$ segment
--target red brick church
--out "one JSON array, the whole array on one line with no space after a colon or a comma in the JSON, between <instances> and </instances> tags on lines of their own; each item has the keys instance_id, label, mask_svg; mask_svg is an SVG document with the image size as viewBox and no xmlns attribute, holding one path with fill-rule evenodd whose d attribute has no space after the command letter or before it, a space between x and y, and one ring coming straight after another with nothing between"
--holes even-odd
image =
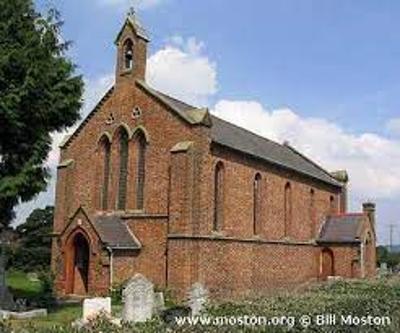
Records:
<instances>
[{"instance_id":1,"label":"red brick church","mask_svg":"<svg viewBox=\"0 0 400 333\"><path fill-rule=\"evenodd\" d=\"M116 40L117 58L115 83L72 135L66 138L60 147L61 153L58 169L52 255L52 268L56 277L56 288L59 294L104 294L136 273L142 273L158 287L171 289L180 298L194 282L202 282L214 297L235 297L269 292L277 288L285 288L334 275L350 278L371 277L375 271L375 204L366 202L361 213L347 213L347 175L345 171L329 173L288 144L279 144L211 115L207 108L194 107L150 87L145 81L148 37L134 14L129 14Z\"/></svg>"}]
</instances>

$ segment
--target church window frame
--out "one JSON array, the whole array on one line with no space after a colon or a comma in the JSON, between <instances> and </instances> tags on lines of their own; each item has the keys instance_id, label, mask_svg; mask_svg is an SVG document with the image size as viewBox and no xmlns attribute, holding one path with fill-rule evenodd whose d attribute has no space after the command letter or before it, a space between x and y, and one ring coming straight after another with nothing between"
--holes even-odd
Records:
<instances>
[{"instance_id":1,"label":"church window frame","mask_svg":"<svg viewBox=\"0 0 400 333\"><path fill-rule=\"evenodd\" d=\"M292 195L292 186L290 182L286 182L284 189L284 237L289 236L292 225L292 214L293 208Z\"/></svg>"},{"instance_id":2,"label":"church window frame","mask_svg":"<svg viewBox=\"0 0 400 333\"><path fill-rule=\"evenodd\" d=\"M213 231L218 231L222 229L223 223L224 198L224 188L225 168L223 162L219 161L215 166L214 173L214 195L213 202L214 200L213 207Z\"/></svg>"},{"instance_id":3,"label":"church window frame","mask_svg":"<svg viewBox=\"0 0 400 333\"><path fill-rule=\"evenodd\" d=\"M124 210L126 209L128 178L128 172L129 150L129 134L124 127L120 127L118 135L119 141L118 139L119 145L119 168L118 187L118 191L117 210Z\"/></svg>"},{"instance_id":4,"label":"church window frame","mask_svg":"<svg viewBox=\"0 0 400 333\"><path fill-rule=\"evenodd\" d=\"M261 198L262 194L261 195L262 187L262 177L260 173L259 172L255 175L253 183L253 234L257 236L260 232L261 226L261 216L262 202Z\"/></svg>"}]
</instances>

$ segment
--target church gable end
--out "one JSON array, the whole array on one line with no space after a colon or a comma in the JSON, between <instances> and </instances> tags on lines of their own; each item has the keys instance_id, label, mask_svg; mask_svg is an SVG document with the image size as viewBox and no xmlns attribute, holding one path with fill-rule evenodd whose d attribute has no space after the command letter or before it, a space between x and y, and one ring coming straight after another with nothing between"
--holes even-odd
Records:
<instances>
[{"instance_id":1,"label":"church gable end","mask_svg":"<svg viewBox=\"0 0 400 333\"><path fill-rule=\"evenodd\" d=\"M162 288L171 288L179 298L192 282L202 282L215 294L236 296L244 292L282 287L320 277L318 270L321 247L324 247L323 257L333 256L331 262L343 264L341 270L326 264L325 276L333 272L349 276L372 275L375 243L373 205L366 205L366 214L339 216L347 213L346 177L328 172L287 144L279 144L211 115L208 109L195 107L152 88L146 82L147 49L149 38L135 13L131 10L116 38L116 59L115 82L72 135L62 143L58 178L52 254L52 266L56 274L56 287L60 294L78 293L85 294L103 293L116 283L120 283L137 273L141 273ZM362 237L355 237L360 218L366 220L368 214L370 221ZM358 244L365 244L366 249L358 259ZM352 267L351 262L360 262Z\"/></svg>"}]
</instances>

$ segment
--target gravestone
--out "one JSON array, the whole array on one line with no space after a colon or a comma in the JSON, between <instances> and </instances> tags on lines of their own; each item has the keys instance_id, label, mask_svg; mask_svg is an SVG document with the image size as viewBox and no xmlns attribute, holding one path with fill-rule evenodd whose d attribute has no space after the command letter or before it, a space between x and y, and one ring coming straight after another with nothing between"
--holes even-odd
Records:
<instances>
[{"instance_id":1,"label":"gravestone","mask_svg":"<svg viewBox=\"0 0 400 333\"><path fill-rule=\"evenodd\" d=\"M201 283L197 282L192 285L188 292L188 306L191 308L192 316L196 316L200 314L204 309L208 300L208 292L207 290Z\"/></svg>"},{"instance_id":2,"label":"gravestone","mask_svg":"<svg viewBox=\"0 0 400 333\"><path fill-rule=\"evenodd\" d=\"M140 274L136 274L135 276L131 278L126 282L122 292L122 299L124 304L122 316L123 321L128 322L143 322L151 318L153 314L154 300L154 286L147 278Z\"/></svg>"},{"instance_id":3,"label":"gravestone","mask_svg":"<svg viewBox=\"0 0 400 333\"><path fill-rule=\"evenodd\" d=\"M165 305L164 294L161 292L158 292L154 293L154 299L153 310L153 314L158 314L165 310Z\"/></svg>"},{"instance_id":4,"label":"gravestone","mask_svg":"<svg viewBox=\"0 0 400 333\"><path fill-rule=\"evenodd\" d=\"M25 311L21 312L17 312L4 310L0 310L0 320L3 319L29 319L41 317L46 317L47 315L47 309L36 309L34 310Z\"/></svg>"},{"instance_id":5,"label":"gravestone","mask_svg":"<svg viewBox=\"0 0 400 333\"><path fill-rule=\"evenodd\" d=\"M336 276L331 275L333 276L328 276L327 279L328 283L329 282L335 283L334 282L345 280L344 279L342 276L334 275Z\"/></svg>"},{"instance_id":6,"label":"gravestone","mask_svg":"<svg viewBox=\"0 0 400 333\"><path fill-rule=\"evenodd\" d=\"M34 282L40 282L40 280L38 276L38 274L33 272L34 273L28 273L27 275L27 279L28 277L29 281Z\"/></svg>"},{"instance_id":7,"label":"gravestone","mask_svg":"<svg viewBox=\"0 0 400 333\"><path fill-rule=\"evenodd\" d=\"M381 264L380 262L379 272L379 276L387 276L389 273L388 266L387 268L387 263L383 262Z\"/></svg>"},{"instance_id":8,"label":"gravestone","mask_svg":"<svg viewBox=\"0 0 400 333\"><path fill-rule=\"evenodd\" d=\"M108 317L111 317L111 298L109 297L101 298L103 297L96 297L98 298L85 299L83 302L83 314L82 318L84 322L93 319L98 316L100 315L104 315Z\"/></svg>"}]
</instances>

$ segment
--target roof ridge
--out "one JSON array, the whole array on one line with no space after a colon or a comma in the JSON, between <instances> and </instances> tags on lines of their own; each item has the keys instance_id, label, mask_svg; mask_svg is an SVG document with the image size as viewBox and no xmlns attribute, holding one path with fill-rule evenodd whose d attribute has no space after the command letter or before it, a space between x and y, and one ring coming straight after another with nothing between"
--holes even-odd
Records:
<instances>
[{"instance_id":1,"label":"roof ridge","mask_svg":"<svg viewBox=\"0 0 400 333\"><path fill-rule=\"evenodd\" d=\"M235 132L235 129L238 136L248 137L249 142L240 148L239 148L232 142L228 143L223 140L221 142L216 132L212 133L212 140L218 143L238 150L245 153L260 157L265 160L297 172L309 177L320 180L336 187L343 187L340 183L332 177L332 175L316 163L296 150L291 148L284 144L281 144L266 137L253 132L249 130L212 114L211 116L214 121L214 126L219 127L226 127L228 131ZM292 163L299 163L308 165L309 170L302 170ZM265 157L271 152L268 150L275 150L275 154L279 154L275 158L275 160ZM249 150L249 145L253 146L259 153ZM291 162L287 159L298 159L297 161ZM265 145L269 145L269 147L263 146ZM287 155L284 159L284 155Z\"/></svg>"},{"instance_id":2,"label":"roof ridge","mask_svg":"<svg viewBox=\"0 0 400 333\"><path fill-rule=\"evenodd\" d=\"M249 133L252 135L257 137L274 144L281 147L284 147L284 145L283 145L278 142L261 135L254 132L243 127L226 120L212 114L212 117L216 118L221 121L233 126L239 129Z\"/></svg>"},{"instance_id":3,"label":"roof ridge","mask_svg":"<svg viewBox=\"0 0 400 333\"><path fill-rule=\"evenodd\" d=\"M301 153L295 148L288 144L281 144L264 136L263 136L245 128L225 120L221 118L214 115L211 115L214 117L222 121L242 130L247 132L264 140L284 148L290 149L290 150L306 160L322 171L327 175L333 180L338 183L336 179L326 170L318 164L302 153Z\"/></svg>"},{"instance_id":4,"label":"roof ridge","mask_svg":"<svg viewBox=\"0 0 400 333\"><path fill-rule=\"evenodd\" d=\"M146 82L143 80L141 80L137 79L136 81L140 83L142 85L153 91L158 94L162 95L162 96L170 99L185 105L186 106L191 109L202 109L199 107L197 107L187 103L181 100L176 97L171 96L151 86Z\"/></svg>"},{"instance_id":5,"label":"roof ridge","mask_svg":"<svg viewBox=\"0 0 400 333\"><path fill-rule=\"evenodd\" d=\"M192 125L206 125L205 117L208 113L208 109L204 109L198 108L181 101L180 100L163 93L155 89L148 85L145 81L137 79L135 81L138 86L154 97L160 101L170 109L176 113L180 118ZM206 110L206 113L200 120L193 116L193 113L202 111Z\"/></svg>"},{"instance_id":6,"label":"roof ridge","mask_svg":"<svg viewBox=\"0 0 400 333\"><path fill-rule=\"evenodd\" d=\"M175 97L169 95L165 93L151 87L150 88L152 89L163 96L173 100L180 103L185 104L188 108L195 109L203 109L200 107L194 106L183 101Z\"/></svg>"},{"instance_id":7,"label":"roof ridge","mask_svg":"<svg viewBox=\"0 0 400 333\"><path fill-rule=\"evenodd\" d=\"M289 149L300 156L305 159L316 167L320 169L322 171L333 180L339 184L341 184L332 176L333 175L317 163L305 155L289 144L284 144L283 146Z\"/></svg>"}]
</instances>

